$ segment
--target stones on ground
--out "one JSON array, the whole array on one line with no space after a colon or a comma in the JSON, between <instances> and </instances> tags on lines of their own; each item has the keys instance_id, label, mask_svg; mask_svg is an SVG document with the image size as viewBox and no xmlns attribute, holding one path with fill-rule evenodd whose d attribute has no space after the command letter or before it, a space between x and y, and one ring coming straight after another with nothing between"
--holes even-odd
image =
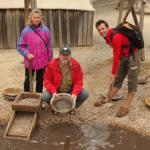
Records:
<instances>
[{"instance_id":1,"label":"stones on ground","mask_svg":"<svg viewBox=\"0 0 150 150\"><path fill-rule=\"evenodd\" d=\"M39 99L35 98L24 98L26 99L22 99L16 103L18 104L16 105L22 105L35 106L39 105L40 101Z\"/></svg>"}]
</instances>

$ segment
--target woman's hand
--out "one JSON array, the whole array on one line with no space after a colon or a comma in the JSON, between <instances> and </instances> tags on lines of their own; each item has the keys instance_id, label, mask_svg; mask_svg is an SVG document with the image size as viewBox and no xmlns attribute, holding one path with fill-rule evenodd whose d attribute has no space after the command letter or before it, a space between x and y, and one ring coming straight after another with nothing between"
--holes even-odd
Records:
<instances>
[{"instance_id":1,"label":"woman's hand","mask_svg":"<svg viewBox=\"0 0 150 150\"><path fill-rule=\"evenodd\" d=\"M34 58L34 55L30 54L28 54L27 57L30 61L31 60Z\"/></svg>"}]
</instances>

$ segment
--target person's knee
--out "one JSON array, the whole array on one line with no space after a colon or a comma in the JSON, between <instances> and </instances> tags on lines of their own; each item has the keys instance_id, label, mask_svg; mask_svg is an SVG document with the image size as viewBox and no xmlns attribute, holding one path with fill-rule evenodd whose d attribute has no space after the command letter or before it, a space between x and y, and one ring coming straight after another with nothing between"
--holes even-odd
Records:
<instances>
[{"instance_id":1,"label":"person's knee","mask_svg":"<svg viewBox=\"0 0 150 150\"><path fill-rule=\"evenodd\" d=\"M87 90L85 89L83 89L80 94L79 99L83 100L82 101L86 100L89 96L89 94Z\"/></svg>"},{"instance_id":2,"label":"person's knee","mask_svg":"<svg viewBox=\"0 0 150 150\"><path fill-rule=\"evenodd\" d=\"M52 96L51 95L49 92L45 91L41 96L41 99L44 101L49 102Z\"/></svg>"},{"instance_id":3,"label":"person's knee","mask_svg":"<svg viewBox=\"0 0 150 150\"><path fill-rule=\"evenodd\" d=\"M88 91L84 89L83 95L86 101L87 98L88 100L89 95Z\"/></svg>"}]
</instances>

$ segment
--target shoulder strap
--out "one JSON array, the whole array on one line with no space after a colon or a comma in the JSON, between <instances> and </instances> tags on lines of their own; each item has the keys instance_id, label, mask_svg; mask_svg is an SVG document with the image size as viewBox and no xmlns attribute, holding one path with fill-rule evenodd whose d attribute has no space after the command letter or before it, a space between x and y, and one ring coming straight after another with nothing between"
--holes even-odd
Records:
<instances>
[{"instance_id":1,"label":"shoulder strap","mask_svg":"<svg viewBox=\"0 0 150 150\"><path fill-rule=\"evenodd\" d=\"M112 43L112 39L115 34L118 33L122 34L123 33L121 33L116 29L114 28L110 36L110 39ZM122 48L130 48L130 45L121 45ZM123 34L123 35L124 35L125 34ZM129 39L129 38L128 37L128 39ZM129 42L130 42L130 41L129 40Z\"/></svg>"},{"instance_id":2,"label":"shoulder strap","mask_svg":"<svg viewBox=\"0 0 150 150\"><path fill-rule=\"evenodd\" d=\"M30 26L33 31L41 38L44 43L44 44L47 49L47 44L43 37L35 30L33 26Z\"/></svg>"},{"instance_id":3,"label":"shoulder strap","mask_svg":"<svg viewBox=\"0 0 150 150\"><path fill-rule=\"evenodd\" d=\"M49 60L48 53L48 49L47 44L43 37L33 28L35 27L30 26L33 31L41 38L44 43L47 53L48 60Z\"/></svg>"},{"instance_id":4,"label":"shoulder strap","mask_svg":"<svg viewBox=\"0 0 150 150\"><path fill-rule=\"evenodd\" d=\"M110 36L110 40L112 43L112 40L113 36L118 32L114 29L113 29L111 34Z\"/></svg>"}]
</instances>

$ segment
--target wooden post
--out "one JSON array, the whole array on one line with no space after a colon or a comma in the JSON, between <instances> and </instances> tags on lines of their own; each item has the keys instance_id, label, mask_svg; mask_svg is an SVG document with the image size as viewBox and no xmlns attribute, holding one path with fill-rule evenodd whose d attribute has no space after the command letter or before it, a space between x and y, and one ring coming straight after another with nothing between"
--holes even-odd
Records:
<instances>
[{"instance_id":1,"label":"wooden post","mask_svg":"<svg viewBox=\"0 0 150 150\"><path fill-rule=\"evenodd\" d=\"M144 10L145 0L141 0L141 4L140 17L140 28L141 32L143 32L144 20ZM145 60L145 56L144 49L142 49L141 52L141 61L144 61Z\"/></svg>"},{"instance_id":2,"label":"wooden post","mask_svg":"<svg viewBox=\"0 0 150 150\"><path fill-rule=\"evenodd\" d=\"M143 33L143 29L144 19L144 10L145 0L141 0L141 4L140 15L140 29Z\"/></svg>"},{"instance_id":3,"label":"wooden post","mask_svg":"<svg viewBox=\"0 0 150 150\"><path fill-rule=\"evenodd\" d=\"M37 8L37 1L35 0L30 0L31 8L32 11L34 9Z\"/></svg>"},{"instance_id":4,"label":"wooden post","mask_svg":"<svg viewBox=\"0 0 150 150\"><path fill-rule=\"evenodd\" d=\"M64 150L69 150L70 140L70 136L66 136L65 143Z\"/></svg>"},{"instance_id":5,"label":"wooden post","mask_svg":"<svg viewBox=\"0 0 150 150\"><path fill-rule=\"evenodd\" d=\"M118 23L119 25L121 22L121 21L123 9L124 0L120 0L119 5L119 10Z\"/></svg>"},{"instance_id":6,"label":"wooden post","mask_svg":"<svg viewBox=\"0 0 150 150\"><path fill-rule=\"evenodd\" d=\"M58 29L59 41L59 45L61 48L63 44L62 39L62 23L61 14L61 10L58 10L58 23L59 31Z\"/></svg>"},{"instance_id":7,"label":"wooden post","mask_svg":"<svg viewBox=\"0 0 150 150\"><path fill-rule=\"evenodd\" d=\"M26 25L29 13L29 6L30 0L24 0L25 12L25 23Z\"/></svg>"}]
</instances>

